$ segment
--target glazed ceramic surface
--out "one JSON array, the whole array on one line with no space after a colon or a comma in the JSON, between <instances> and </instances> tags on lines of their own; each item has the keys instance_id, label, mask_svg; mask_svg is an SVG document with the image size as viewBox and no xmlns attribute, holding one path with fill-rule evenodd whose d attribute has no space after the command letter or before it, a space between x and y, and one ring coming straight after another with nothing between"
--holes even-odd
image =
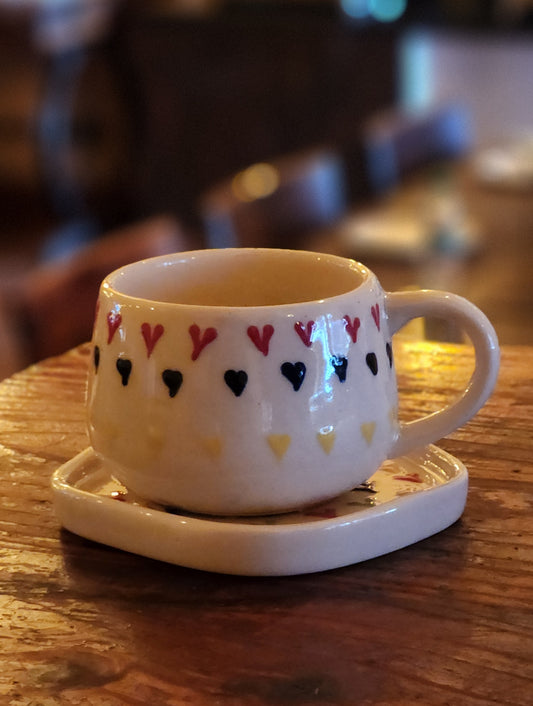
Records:
<instances>
[{"instance_id":1,"label":"glazed ceramic surface","mask_svg":"<svg viewBox=\"0 0 533 706\"><path fill-rule=\"evenodd\" d=\"M299 251L240 249L183 253L137 263L111 274L101 286L94 336L94 359L89 392L89 428L92 446L122 483L144 498L202 513L235 515L287 511L334 497L370 477L385 459L438 439L470 418L489 396L496 377L499 350L492 327L474 306L451 294L422 292L385 295L375 276L361 264L342 258ZM460 321L475 343L477 356L476 371L462 400L430 418L400 428L397 417L397 395L391 336L407 320L425 313L437 313Z\"/></svg>"},{"instance_id":2,"label":"glazed ceramic surface","mask_svg":"<svg viewBox=\"0 0 533 706\"><path fill-rule=\"evenodd\" d=\"M145 556L188 567L224 573L248 575L284 575L322 571L362 561L399 549L429 536L447 527L459 518L463 511L467 493L468 475L463 463L434 445L391 461L386 461L367 483L319 505L298 512L258 517L209 517L192 514L147 502L137 497L114 479L105 463L89 448L57 470L53 476L52 483L56 513L64 527L86 538Z\"/></svg>"}]
</instances>

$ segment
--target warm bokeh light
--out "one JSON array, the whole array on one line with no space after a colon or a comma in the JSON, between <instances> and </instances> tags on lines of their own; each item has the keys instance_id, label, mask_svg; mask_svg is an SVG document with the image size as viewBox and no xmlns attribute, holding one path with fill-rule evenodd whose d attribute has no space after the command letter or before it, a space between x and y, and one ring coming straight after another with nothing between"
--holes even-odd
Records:
<instances>
[{"instance_id":1,"label":"warm bokeh light","mask_svg":"<svg viewBox=\"0 0 533 706\"><path fill-rule=\"evenodd\" d=\"M257 163L238 173L234 178L232 182L232 189L236 197L242 201L250 201L268 196L274 192L278 187L279 183L279 175L277 169L273 166L267 163Z\"/></svg>"}]
</instances>

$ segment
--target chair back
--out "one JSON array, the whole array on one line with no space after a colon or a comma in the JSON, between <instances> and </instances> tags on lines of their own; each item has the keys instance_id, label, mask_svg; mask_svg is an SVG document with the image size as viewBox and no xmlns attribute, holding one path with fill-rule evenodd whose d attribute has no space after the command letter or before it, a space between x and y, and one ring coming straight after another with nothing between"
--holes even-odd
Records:
<instances>
[{"instance_id":1,"label":"chair back","mask_svg":"<svg viewBox=\"0 0 533 706\"><path fill-rule=\"evenodd\" d=\"M305 233L324 226L339 218L346 211L347 203L343 162L339 155L328 149L318 149L288 156L272 162L254 164L208 190L200 199L199 210L205 233L205 242L208 247L295 247Z\"/></svg>"},{"instance_id":2,"label":"chair back","mask_svg":"<svg viewBox=\"0 0 533 706\"><path fill-rule=\"evenodd\" d=\"M18 321L24 321L25 346L30 363L61 352L89 340L91 336L96 302L100 283L110 272L134 261L197 247L197 243L172 216L157 216L110 233L83 247L70 257L37 267L28 274L21 288Z\"/></svg>"}]
</instances>

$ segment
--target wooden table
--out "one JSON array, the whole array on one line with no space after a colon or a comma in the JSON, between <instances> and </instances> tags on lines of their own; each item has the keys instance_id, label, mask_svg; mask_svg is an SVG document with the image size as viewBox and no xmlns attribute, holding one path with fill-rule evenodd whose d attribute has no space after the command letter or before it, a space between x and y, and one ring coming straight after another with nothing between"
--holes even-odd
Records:
<instances>
[{"instance_id":1,"label":"wooden table","mask_svg":"<svg viewBox=\"0 0 533 706\"><path fill-rule=\"evenodd\" d=\"M201 572L161 563L96 544L61 530L54 515L49 484L52 471L87 445L84 417L84 387L90 349L86 346L30 368L0 384L0 703L21 706L149 704L212 706L357 705L531 705L533 689L533 347L505 347L497 392L473 421L440 444L467 464L471 476L468 503L462 519L441 533L403 550L364 563L324 573L283 578L234 577ZM397 345L397 364L405 418L436 408L460 387L473 361L470 347L402 342Z\"/></svg>"}]
</instances>

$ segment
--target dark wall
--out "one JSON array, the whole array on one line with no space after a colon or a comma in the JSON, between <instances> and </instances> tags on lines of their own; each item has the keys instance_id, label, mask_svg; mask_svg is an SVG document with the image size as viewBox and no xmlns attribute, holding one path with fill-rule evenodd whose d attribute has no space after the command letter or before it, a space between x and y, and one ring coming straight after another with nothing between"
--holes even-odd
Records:
<instances>
[{"instance_id":1,"label":"dark wall","mask_svg":"<svg viewBox=\"0 0 533 706\"><path fill-rule=\"evenodd\" d=\"M168 14L130 13L120 24L115 49L121 68L131 119L134 126L132 173L137 207L146 211L170 208L186 218L194 217L194 204L202 190L248 164L326 142L356 155L359 124L371 113L392 104L395 98L394 32L390 29L376 27L357 30L347 24L337 12L273 9L224 13L196 21Z\"/></svg>"}]
</instances>

